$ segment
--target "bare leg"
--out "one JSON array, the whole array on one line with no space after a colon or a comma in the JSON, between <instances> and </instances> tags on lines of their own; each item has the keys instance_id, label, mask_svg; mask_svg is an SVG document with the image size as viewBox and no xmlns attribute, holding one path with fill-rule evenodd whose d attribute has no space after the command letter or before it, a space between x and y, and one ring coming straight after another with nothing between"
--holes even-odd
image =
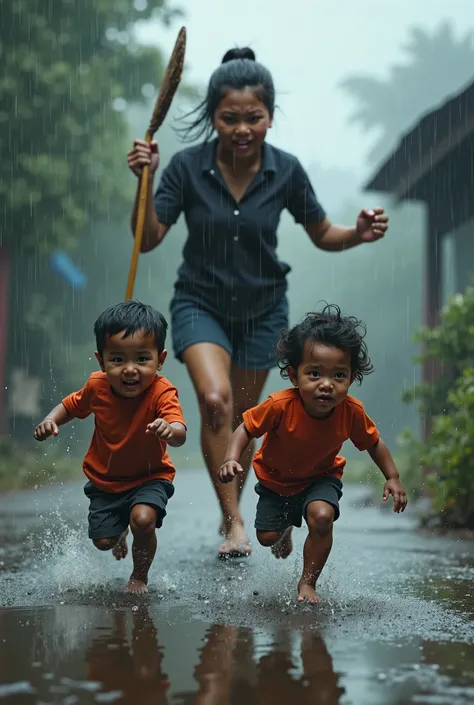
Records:
<instances>
[{"instance_id":1,"label":"bare leg","mask_svg":"<svg viewBox=\"0 0 474 705\"><path fill-rule=\"evenodd\" d=\"M107 538L93 539L93 543L96 548L101 551L107 551L112 550L118 545L124 534L118 535L113 537Z\"/></svg>"},{"instance_id":2,"label":"bare leg","mask_svg":"<svg viewBox=\"0 0 474 705\"><path fill-rule=\"evenodd\" d=\"M217 496L222 513L225 533L225 540L217 554L222 558L249 555L251 550L238 505L238 489L236 483L223 484L219 482L217 473L224 460L225 454L232 432L232 392L230 382L230 357L224 349L212 343L201 343L189 347L183 354L183 359L186 364L197 394L201 412L201 441L203 453L207 468Z\"/></svg>"},{"instance_id":3,"label":"bare leg","mask_svg":"<svg viewBox=\"0 0 474 705\"><path fill-rule=\"evenodd\" d=\"M268 377L269 370L247 370L233 365L231 371L231 380L233 400L233 430L242 423L244 411L258 404L262 390ZM239 476L238 493L239 498L240 498L252 461L254 450L254 442L252 442L241 459L241 464L244 470L244 474Z\"/></svg>"},{"instance_id":4,"label":"bare leg","mask_svg":"<svg viewBox=\"0 0 474 705\"><path fill-rule=\"evenodd\" d=\"M258 404L263 387L267 379L269 372L268 370L248 370L232 365L231 374L231 381L233 404L233 420L232 431L241 424L244 411ZM237 478L237 496L239 501L250 469L253 456L255 443L252 441L245 452L241 459L241 464L245 472ZM224 536L225 532L224 520L222 521L219 528L219 532Z\"/></svg>"},{"instance_id":5,"label":"bare leg","mask_svg":"<svg viewBox=\"0 0 474 705\"><path fill-rule=\"evenodd\" d=\"M291 553L293 549L292 538L292 525L283 531L263 531L257 530L257 538L260 544L267 547L271 547L273 555L277 558L281 558L286 559Z\"/></svg>"},{"instance_id":6,"label":"bare leg","mask_svg":"<svg viewBox=\"0 0 474 705\"><path fill-rule=\"evenodd\" d=\"M157 510L152 506L145 504L138 504L133 507L130 517L130 526L134 539L132 547L133 566L133 570L128 583L125 587L123 591L130 593L144 594L148 592L148 574L155 555L157 546L156 531Z\"/></svg>"},{"instance_id":7,"label":"bare leg","mask_svg":"<svg viewBox=\"0 0 474 705\"><path fill-rule=\"evenodd\" d=\"M128 553L127 536L129 532L128 526L127 528L121 535L109 538L97 539L93 540L95 547L102 551L106 551L111 550L116 560L120 560L126 557Z\"/></svg>"},{"instance_id":8,"label":"bare leg","mask_svg":"<svg viewBox=\"0 0 474 705\"><path fill-rule=\"evenodd\" d=\"M123 533L119 539L119 540L112 550L114 557L118 560L124 559L128 553L128 549L127 538L129 531L128 527Z\"/></svg>"},{"instance_id":9,"label":"bare leg","mask_svg":"<svg viewBox=\"0 0 474 705\"><path fill-rule=\"evenodd\" d=\"M250 469L255 448L255 442L252 440L242 457L240 461L244 472L236 478L237 496L239 503L248 475L249 469ZM221 535L225 535L225 525L223 519L219 527L219 532ZM242 422L241 420L237 423L234 423L233 430ZM240 420L243 417L240 414ZM251 408L250 406L246 408Z\"/></svg>"},{"instance_id":10,"label":"bare leg","mask_svg":"<svg viewBox=\"0 0 474 705\"><path fill-rule=\"evenodd\" d=\"M241 458L241 464L244 471L235 481L237 489L237 499L239 503L246 481L251 464L252 459L254 453L255 443L253 439L244 454ZM225 523L223 518L219 526L219 533L225 537Z\"/></svg>"},{"instance_id":11,"label":"bare leg","mask_svg":"<svg viewBox=\"0 0 474 705\"><path fill-rule=\"evenodd\" d=\"M306 519L309 531L304 547L304 563L302 575L298 585L298 602L317 603L322 600L315 590L316 582L323 569L332 548L333 534L334 509L331 505L323 501L314 501L308 505Z\"/></svg>"},{"instance_id":12,"label":"bare leg","mask_svg":"<svg viewBox=\"0 0 474 705\"><path fill-rule=\"evenodd\" d=\"M292 533L293 527L288 527L277 544L272 547L272 551L273 555L277 558L285 559L289 557L293 550Z\"/></svg>"}]
</instances>

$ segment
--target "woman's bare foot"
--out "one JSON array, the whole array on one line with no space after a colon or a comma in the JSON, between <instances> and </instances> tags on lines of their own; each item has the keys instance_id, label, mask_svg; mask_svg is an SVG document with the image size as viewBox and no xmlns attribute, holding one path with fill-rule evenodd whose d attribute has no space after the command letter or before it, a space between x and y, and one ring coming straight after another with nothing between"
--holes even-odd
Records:
<instances>
[{"instance_id":1,"label":"woman's bare foot","mask_svg":"<svg viewBox=\"0 0 474 705\"><path fill-rule=\"evenodd\" d=\"M124 589L124 593L143 594L147 594L149 591L146 582L136 577L134 577L133 573Z\"/></svg>"},{"instance_id":2,"label":"woman's bare foot","mask_svg":"<svg viewBox=\"0 0 474 705\"><path fill-rule=\"evenodd\" d=\"M321 602L322 598L318 595L313 586L301 581L298 585L298 596L297 601L300 603L316 604Z\"/></svg>"},{"instance_id":3,"label":"woman's bare foot","mask_svg":"<svg viewBox=\"0 0 474 705\"><path fill-rule=\"evenodd\" d=\"M246 534L243 523L239 520L234 520L228 523L224 541L219 548L218 553L218 558L225 560L231 558L241 558L249 556L252 551L247 534Z\"/></svg>"},{"instance_id":4,"label":"woman's bare foot","mask_svg":"<svg viewBox=\"0 0 474 705\"><path fill-rule=\"evenodd\" d=\"M288 527L283 534L281 538L271 549L273 554L276 558L280 558L285 559L290 555L293 549L292 536L292 531L293 527Z\"/></svg>"},{"instance_id":5,"label":"woman's bare foot","mask_svg":"<svg viewBox=\"0 0 474 705\"><path fill-rule=\"evenodd\" d=\"M129 532L128 527L123 533L115 546L112 550L112 553L116 560L120 560L125 558L128 553L127 536Z\"/></svg>"}]
</instances>

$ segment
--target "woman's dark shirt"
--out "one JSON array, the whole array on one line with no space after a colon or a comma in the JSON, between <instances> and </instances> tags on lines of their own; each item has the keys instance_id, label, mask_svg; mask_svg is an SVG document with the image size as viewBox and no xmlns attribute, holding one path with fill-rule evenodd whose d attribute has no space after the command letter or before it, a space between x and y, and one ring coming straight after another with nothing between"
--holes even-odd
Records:
<instances>
[{"instance_id":1,"label":"woman's dark shirt","mask_svg":"<svg viewBox=\"0 0 474 705\"><path fill-rule=\"evenodd\" d=\"M176 222L180 214L184 212L188 233L183 252L183 262L178 271L178 279L175 286L177 297L193 300L210 311L232 320L241 320L260 316L271 310L286 292L286 276L291 268L276 257L277 230L282 210L288 209L297 223L304 225L324 220L325 215L308 178L297 158L264 142L261 168L238 203L232 197L217 165L215 156L217 139L204 144L185 149L174 155L162 175L155 197L155 206L159 221L170 226Z\"/></svg>"}]
</instances>

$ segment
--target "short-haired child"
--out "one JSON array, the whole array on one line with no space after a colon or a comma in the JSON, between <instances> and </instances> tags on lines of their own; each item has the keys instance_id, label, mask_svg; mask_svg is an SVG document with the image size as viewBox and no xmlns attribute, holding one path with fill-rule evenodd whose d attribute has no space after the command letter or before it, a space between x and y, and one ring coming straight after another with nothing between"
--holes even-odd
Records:
<instances>
[{"instance_id":1,"label":"short-haired child","mask_svg":"<svg viewBox=\"0 0 474 705\"><path fill-rule=\"evenodd\" d=\"M102 371L92 373L82 389L68 396L46 416L33 432L38 442L59 434L59 427L75 418L83 419L93 414L95 418L94 434L83 463L83 469L88 481L83 489L89 500L89 536L100 551L112 550L117 561L128 554L127 535L130 527L133 536L132 555L134 568L124 591L141 594L148 592L148 574L157 548L156 529L162 526L168 501L174 493L173 481L175 469L167 451L167 446L179 447L186 441L186 426L176 388L164 377L160 375L167 353L165 346L167 323L163 315L151 307L136 301L127 301L110 307L100 315L94 326L97 350L96 357Z\"/></svg>"}]
</instances>

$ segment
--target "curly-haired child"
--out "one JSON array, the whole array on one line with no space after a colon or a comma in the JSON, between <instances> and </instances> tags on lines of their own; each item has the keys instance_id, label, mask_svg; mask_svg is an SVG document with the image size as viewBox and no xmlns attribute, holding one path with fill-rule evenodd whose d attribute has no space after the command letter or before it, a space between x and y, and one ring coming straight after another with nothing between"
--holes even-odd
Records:
<instances>
[{"instance_id":1,"label":"curly-haired child","mask_svg":"<svg viewBox=\"0 0 474 705\"><path fill-rule=\"evenodd\" d=\"M259 544L271 548L276 557L287 558L292 550L292 528L301 526L303 516L308 526L308 534L304 547L304 567L298 586L298 602L316 603L321 599L316 591L316 582L330 553L333 539L333 522L339 518L339 504L342 494L342 476L346 461L339 453L344 442L349 438L360 451L367 451L386 478L383 494L384 501L393 495L395 512L404 512L407 502L406 493L391 455L372 420L368 417L361 402L348 394L351 385L373 371L364 340L365 326L354 317L343 316L338 306L326 306L321 313L310 313L299 323L283 334L277 345L277 354L282 377L289 379L294 387L270 395L267 400L243 413L243 423L235 430L227 451L226 459L219 472L220 482L230 482L243 471L239 461L252 438L265 437L254 458L254 468L258 481L255 489L259 496L255 525Z\"/></svg>"}]
</instances>

